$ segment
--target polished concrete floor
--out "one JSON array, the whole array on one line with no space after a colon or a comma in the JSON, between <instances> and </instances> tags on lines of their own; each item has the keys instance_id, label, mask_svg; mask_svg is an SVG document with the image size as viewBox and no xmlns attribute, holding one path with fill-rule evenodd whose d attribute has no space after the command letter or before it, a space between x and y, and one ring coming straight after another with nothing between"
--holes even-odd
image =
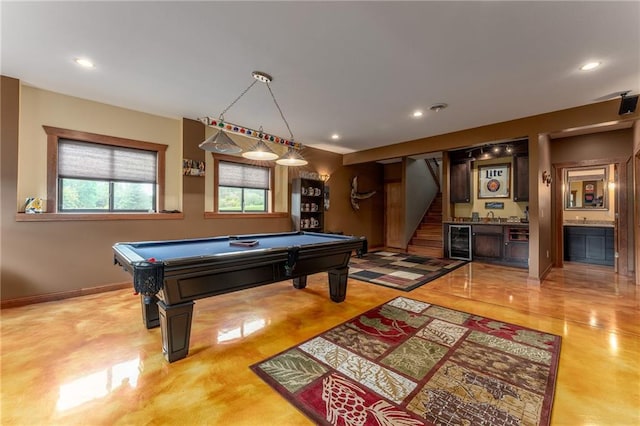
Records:
<instances>
[{"instance_id":1,"label":"polished concrete floor","mask_svg":"<svg viewBox=\"0 0 640 426\"><path fill-rule=\"evenodd\" d=\"M305 425L311 422L251 372L249 366L401 294L416 299L553 333L563 337L552 419L553 425L640 425L640 289L627 278L614 275L611 269L568 263L564 269L554 270L541 285L528 282L525 270L471 263L435 281L409 293L350 280L346 301L337 305L329 300L325 273L310 277L307 289L297 290L286 282L196 301L189 357L170 364L162 357L160 329L146 330L142 324L138 297L125 290L3 310L1 327L1 425L218 425Z\"/></svg>"}]
</instances>

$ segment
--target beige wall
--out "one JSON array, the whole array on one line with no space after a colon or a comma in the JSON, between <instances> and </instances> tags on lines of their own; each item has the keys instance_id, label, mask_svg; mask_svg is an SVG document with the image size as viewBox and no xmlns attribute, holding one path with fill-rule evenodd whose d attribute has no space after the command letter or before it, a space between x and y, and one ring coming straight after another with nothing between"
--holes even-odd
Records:
<instances>
[{"instance_id":1,"label":"beige wall","mask_svg":"<svg viewBox=\"0 0 640 426\"><path fill-rule=\"evenodd\" d=\"M44 125L168 145L166 156L166 169L165 210L182 209L181 173L182 151L182 138L181 119L174 119L147 114L56 93L22 85L21 89L20 110L17 201L19 209L23 210L25 197L41 197L46 200L47 146L47 136L42 127Z\"/></svg>"},{"instance_id":2,"label":"beige wall","mask_svg":"<svg viewBox=\"0 0 640 426\"><path fill-rule=\"evenodd\" d=\"M507 218L510 216L517 216L521 218L525 217L525 210L529 202L513 202L514 178L513 157L504 157L489 160L478 160L472 163L471 188L472 198L471 203L455 203L452 213L455 217L463 217L470 218L472 212L478 212L481 218L487 216L489 210L493 211L495 217ZM493 164L504 164L506 163L510 164L510 198L482 199L478 199L478 167ZM504 209L485 209L485 202L504 202Z\"/></svg>"},{"instance_id":3,"label":"beige wall","mask_svg":"<svg viewBox=\"0 0 640 426\"><path fill-rule=\"evenodd\" d=\"M556 139L553 139L550 143L552 163L557 164L572 163L581 161L619 159L631 158L633 146L633 128ZM598 210L594 211L584 210L565 210L563 206L558 206L564 220L574 220L579 219L613 221L615 212L615 189L608 187L609 203L608 210ZM609 181L615 181L612 164L609 168ZM560 190L565 182L559 182Z\"/></svg>"},{"instance_id":4,"label":"beige wall","mask_svg":"<svg viewBox=\"0 0 640 426\"><path fill-rule=\"evenodd\" d=\"M632 155L633 145L633 128L616 130L562 138L552 139L551 146L551 154L553 163L561 163L601 159L628 157Z\"/></svg>"},{"instance_id":5,"label":"beige wall","mask_svg":"<svg viewBox=\"0 0 640 426\"><path fill-rule=\"evenodd\" d=\"M205 161L205 152L197 147L205 139L205 126L198 121L186 119L177 120L150 115L27 87L21 87L19 80L3 77L1 89L2 112L0 169L2 173L0 216L2 231L0 242L0 294L2 301L37 300L94 291L102 287L131 283L131 276L113 264L112 245L118 242L191 238L224 235L291 231L291 219L287 216L248 218L231 216L212 219L205 218L205 186L211 185L213 177L182 177L182 158ZM180 209L184 218L170 219L162 215L142 220L26 221L19 221L17 213L27 195L46 196L46 138L42 124L77 130L160 143L169 144L166 174L167 194L167 209ZM383 208L381 194L362 203L360 212L352 211L348 202L351 175L359 174L363 187L381 188L382 173L379 165L342 166L342 155L305 147L303 154L310 162L303 170L330 174L331 204L325 223L327 230L366 236L372 246L382 245ZM302 169L292 168L288 170L278 167L277 210L287 211L290 192L290 181Z\"/></svg>"}]
</instances>

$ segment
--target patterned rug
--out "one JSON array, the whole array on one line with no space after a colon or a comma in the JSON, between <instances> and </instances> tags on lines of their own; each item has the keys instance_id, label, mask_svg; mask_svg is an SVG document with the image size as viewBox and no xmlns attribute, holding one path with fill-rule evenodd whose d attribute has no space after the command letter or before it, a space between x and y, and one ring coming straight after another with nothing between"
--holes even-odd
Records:
<instances>
[{"instance_id":1,"label":"patterned rug","mask_svg":"<svg viewBox=\"0 0 640 426\"><path fill-rule=\"evenodd\" d=\"M406 291L410 291L452 271L469 262L462 260L435 258L420 256L404 253L397 253L380 251L367 254L361 258L352 257L349 266L349 277L355 279Z\"/></svg>"},{"instance_id":2,"label":"patterned rug","mask_svg":"<svg viewBox=\"0 0 640 426\"><path fill-rule=\"evenodd\" d=\"M549 425L560 351L561 337L403 297L398 297L303 343L252 366L254 372L316 423L326 425L476 425Z\"/></svg>"}]
</instances>

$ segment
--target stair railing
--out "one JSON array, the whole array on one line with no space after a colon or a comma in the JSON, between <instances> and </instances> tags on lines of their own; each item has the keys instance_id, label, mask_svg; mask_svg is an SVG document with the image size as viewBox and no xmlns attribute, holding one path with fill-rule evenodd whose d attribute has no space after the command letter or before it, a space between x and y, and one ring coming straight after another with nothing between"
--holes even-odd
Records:
<instances>
[{"instance_id":1,"label":"stair railing","mask_svg":"<svg viewBox=\"0 0 640 426\"><path fill-rule=\"evenodd\" d=\"M439 169L439 164L436 158L427 158L426 160L425 158L426 164L437 186L438 190L438 192L441 192L441 188L439 176L440 176Z\"/></svg>"}]
</instances>

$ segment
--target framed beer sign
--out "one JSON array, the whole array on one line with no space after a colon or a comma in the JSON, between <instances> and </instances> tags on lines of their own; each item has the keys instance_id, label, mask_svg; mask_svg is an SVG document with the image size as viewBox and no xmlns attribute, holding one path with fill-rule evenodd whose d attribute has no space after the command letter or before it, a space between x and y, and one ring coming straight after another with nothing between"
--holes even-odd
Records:
<instances>
[{"instance_id":1,"label":"framed beer sign","mask_svg":"<svg viewBox=\"0 0 640 426\"><path fill-rule=\"evenodd\" d=\"M497 164L478 166L478 198L510 198L510 163L505 163L503 164Z\"/></svg>"}]
</instances>

